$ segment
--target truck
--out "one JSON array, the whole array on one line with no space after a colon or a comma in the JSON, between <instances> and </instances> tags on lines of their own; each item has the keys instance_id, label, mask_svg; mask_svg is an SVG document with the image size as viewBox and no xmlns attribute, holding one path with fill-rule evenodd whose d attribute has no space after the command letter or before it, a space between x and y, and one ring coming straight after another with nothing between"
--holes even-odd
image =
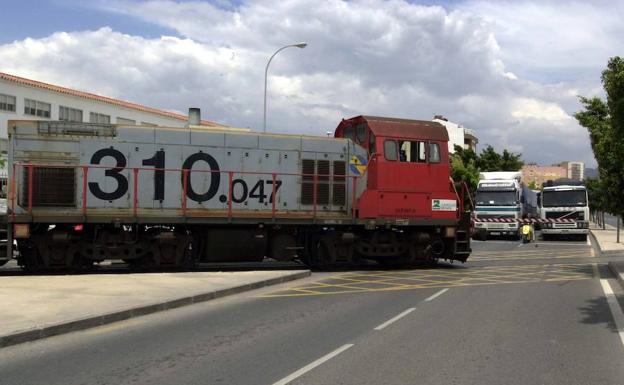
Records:
<instances>
[{"instance_id":1,"label":"truck","mask_svg":"<svg viewBox=\"0 0 624 385\"><path fill-rule=\"evenodd\" d=\"M523 216L523 194L521 172L502 172L481 172L477 188L475 203L475 239L485 240L490 236L509 236L515 239L519 239L519 221Z\"/></svg>"},{"instance_id":2,"label":"truck","mask_svg":"<svg viewBox=\"0 0 624 385\"><path fill-rule=\"evenodd\" d=\"M582 240L586 240L589 233L589 210L587 190L583 182L567 179L548 180L542 188L538 199L539 205L539 215L542 234L543 238L546 239L556 236L570 236L578 238Z\"/></svg>"}]
</instances>

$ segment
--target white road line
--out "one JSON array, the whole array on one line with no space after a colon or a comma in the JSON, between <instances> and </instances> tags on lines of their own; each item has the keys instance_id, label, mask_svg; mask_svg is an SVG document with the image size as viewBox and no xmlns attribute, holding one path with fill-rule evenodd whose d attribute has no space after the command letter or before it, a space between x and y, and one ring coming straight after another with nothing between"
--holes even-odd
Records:
<instances>
[{"instance_id":1,"label":"white road line","mask_svg":"<svg viewBox=\"0 0 624 385\"><path fill-rule=\"evenodd\" d=\"M424 300L427 302L431 301L444 293L449 290L449 288L445 288L432 295L426 299Z\"/></svg>"},{"instance_id":2,"label":"white road line","mask_svg":"<svg viewBox=\"0 0 624 385\"><path fill-rule=\"evenodd\" d=\"M345 344L339 348L307 365L278 381L272 385L285 385L289 383L313 369L319 366L334 357L345 351L355 345L353 344Z\"/></svg>"},{"instance_id":3,"label":"white road line","mask_svg":"<svg viewBox=\"0 0 624 385\"><path fill-rule=\"evenodd\" d=\"M601 279L600 282L616 326L619 335L622 343L624 346L624 313L623 313L609 283L607 279Z\"/></svg>"},{"instance_id":4,"label":"white road line","mask_svg":"<svg viewBox=\"0 0 624 385\"><path fill-rule=\"evenodd\" d=\"M591 246L590 239L589 235L588 235L586 240L586 244L589 246Z\"/></svg>"},{"instance_id":5,"label":"white road line","mask_svg":"<svg viewBox=\"0 0 624 385\"><path fill-rule=\"evenodd\" d=\"M373 329L376 330L381 330L385 328L391 324L397 321L415 310L417 310L414 308L410 308L378 326Z\"/></svg>"}]
</instances>

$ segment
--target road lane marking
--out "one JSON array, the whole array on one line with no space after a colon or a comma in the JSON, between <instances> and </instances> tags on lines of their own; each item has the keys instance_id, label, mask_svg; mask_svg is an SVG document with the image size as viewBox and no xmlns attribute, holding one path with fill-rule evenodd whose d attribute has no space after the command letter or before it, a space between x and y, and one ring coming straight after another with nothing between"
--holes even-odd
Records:
<instances>
[{"instance_id":1,"label":"road lane marking","mask_svg":"<svg viewBox=\"0 0 624 385\"><path fill-rule=\"evenodd\" d=\"M378 326L373 329L376 330L382 330L391 324L397 321L415 310L417 309L415 308L410 308Z\"/></svg>"},{"instance_id":2,"label":"road lane marking","mask_svg":"<svg viewBox=\"0 0 624 385\"><path fill-rule=\"evenodd\" d=\"M567 281L589 279L596 279L592 263L549 263L506 266L491 266L464 268L454 268L422 269L391 271L373 271L345 273L333 276L320 282L312 282L304 285L296 286L261 295L262 298L291 297L301 297L313 295L331 295L353 293L372 293L395 292L403 290L420 289L438 289L477 285Z\"/></svg>"},{"instance_id":3,"label":"road lane marking","mask_svg":"<svg viewBox=\"0 0 624 385\"><path fill-rule=\"evenodd\" d=\"M586 239L586 243L589 247L590 245L591 247L590 238L588 235Z\"/></svg>"},{"instance_id":4,"label":"road lane marking","mask_svg":"<svg viewBox=\"0 0 624 385\"><path fill-rule=\"evenodd\" d=\"M431 301L444 293L449 290L449 288L445 288L432 295L426 299L424 300L427 302Z\"/></svg>"},{"instance_id":5,"label":"road lane marking","mask_svg":"<svg viewBox=\"0 0 624 385\"><path fill-rule=\"evenodd\" d=\"M611 313L615 323L616 328L622 343L624 346L624 314L621 309L613 291L607 279L600 279L601 285L609 306Z\"/></svg>"},{"instance_id":6,"label":"road lane marking","mask_svg":"<svg viewBox=\"0 0 624 385\"><path fill-rule=\"evenodd\" d=\"M289 383L308 372L350 348L355 344L345 344L339 348L307 365L278 381L272 385L285 385Z\"/></svg>"}]
</instances>

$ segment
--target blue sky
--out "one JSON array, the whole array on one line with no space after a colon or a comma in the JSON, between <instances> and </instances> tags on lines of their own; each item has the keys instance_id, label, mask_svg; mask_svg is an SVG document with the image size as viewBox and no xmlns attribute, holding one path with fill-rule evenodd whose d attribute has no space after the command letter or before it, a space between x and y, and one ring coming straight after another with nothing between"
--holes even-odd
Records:
<instances>
[{"instance_id":1,"label":"blue sky","mask_svg":"<svg viewBox=\"0 0 624 385\"><path fill-rule=\"evenodd\" d=\"M239 0L235 2L216 0L211 2L167 0L21 0L1 0L4 8L0 16L0 71L183 113L190 105L202 107L205 118L235 126L256 128L261 127L264 67L269 56L280 46L301 40L310 43L304 50L285 50L272 62L269 80L269 125L273 131L324 135L343 117L365 114L425 119L441 114L478 132L481 149L487 144L523 153L525 160L548 164L566 160L580 160L594 164L586 130L579 126L572 115L579 110L578 95L601 95L600 73L610 57L624 53L623 2L543 0L490 1L486 0L437 1L365 0Z\"/></svg>"},{"instance_id":2,"label":"blue sky","mask_svg":"<svg viewBox=\"0 0 624 385\"><path fill-rule=\"evenodd\" d=\"M109 26L122 33L133 34L149 37L157 37L163 35L176 35L175 31L155 24L140 20L135 17L113 13L83 5L89 3L89 0L81 2L74 0L22 0L18 1L8 0L1 0L5 5L0 13L0 22L3 32L0 36L0 44L28 38L41 38L58 31L77 31L97 29L103 26Z\"/></svg>"}]
</instances>

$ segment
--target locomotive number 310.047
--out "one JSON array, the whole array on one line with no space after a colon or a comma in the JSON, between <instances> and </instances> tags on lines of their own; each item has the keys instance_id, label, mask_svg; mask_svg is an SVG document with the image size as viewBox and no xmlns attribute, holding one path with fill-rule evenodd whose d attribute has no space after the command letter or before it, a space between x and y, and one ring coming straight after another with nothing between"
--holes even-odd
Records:
<instances>
[{"instance_id":1,"label":"locomotive number 310.047","mask_svg":"<svg viewBox=\"0 0 624 385\"><path fill-rule=\"evenodd\" d=\"M209 154L202 152L197 152L187 157L183 162L182 169L188 170L186 179L183 172L180 172L182 188L186 180L186 194L189 199L200 203L211 200L219 190L221 179L221 172L217 160ZM121 172L127 167L127 159L123 153L113 148L104 148L95 152L89 162L94 165L99 165L105 157L112 157L116 163L113 167L105 170L104 175L114 179L117 183L117 188L111 192L104 191L100 186L99 182L88 182L89 191L98 199L111 201L123 197L128 191L129 184L127 177ZM268 203L272 203L275 195L282 184L282 180L276 180L273 189L273 179L265 180L259 179L251 189L244 179L232 179L232 201L236 203L242 203L249 199L257 199L263 204L268 197ZM164 200L165 194L165 159L166 155L164 150L159 150L150 158L142 160L142 166L154 166L154 200ZM195 163L201 161L207 163L210 169L210 184L205 192L197 192L192 186L190 174ZM227 197L222 195L219 199L223 202L227 201ZM267 186L266 190L270 192L270 196L265 194L265 185Z\"/></svg>"}]
</instances>

